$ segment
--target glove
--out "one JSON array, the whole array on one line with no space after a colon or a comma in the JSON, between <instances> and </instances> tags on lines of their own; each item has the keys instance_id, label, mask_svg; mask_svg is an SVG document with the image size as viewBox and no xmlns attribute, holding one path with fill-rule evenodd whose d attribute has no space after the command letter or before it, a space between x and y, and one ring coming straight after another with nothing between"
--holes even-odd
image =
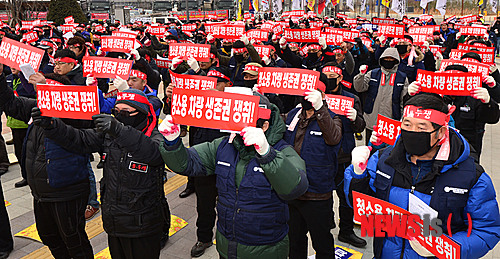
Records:
<instances>
[{"instance_id":1,"label":"glove","mask_svg":"<svg viewBox=\"0 0 500 259\"><path fill-rule=\"evenodd\" d=\"M51 128L52 124L52 117L50 117L42 116L41 110L37 107L33 107L32 110L31 115L34 124L45 129L47 129Z\"/></svg>"},{"instance_id":2,"label":"glove","mask_svg":"<svg viewBox=\"0 0 500 259\"><path fill-rule=\"evenodd\" d=\"M272 38L272 42L275 44L278 43L278 36L274 34L273 34Z\"/></svg>"},{"instance_id":3,"label":"glove","mask_svg":"<svg viewBox=\"0 0 500 259\"><path fill-rule=\"evenodd\" d=\"M359 69L359 70L361 74L366 74L368 67L367 65L361 65Z\"/></svg>"},{"instance_id":4,"label":"glove","mask_svg":"<svg viewBox=\"0 0 500 259\"><path fill-rule=\"evenodd\" d=\"M264 56L263 55L262 60L265 64L265 65L269 65L271 61L271 60L268 56Z\"/></svg>"},{"instance_id":5,"label":"glove","mask_svg":"<svg viewBox=\"0 0 500 259\"><path fill-rule=\"evenodd\" d=\"M280 48L282 49L286 49L287 41L285 37L282 37L279 41Z\"/></svg>"},{"instance_id":6,"label":"glove","mask_svg":"<svg viewBox=\"0 0 500 259\"><path fill-rule=\"evenodd\" d=\"M346 110L346 114L345 114L348 119L353 122L355 121L357 116L357 112L356 109L352 108L348 108L350 109Z\"/></svg>"},{"instance_id":7,"label":"glove","mask_svg":"<svg viewBox=\"0 0 500 259\"><path fill-rule=\"evenodd\" d=\"M113 83L116 89L121 92L130 88L129 87L128 82L123 79L117 76L116 75L115 81L114 79Z\"/></svg>"},{"instance_id":8,"label":"glove","mask_svg":"<svg viewBox=\"0 0 500 259\"><path fill-rule=\"evenodd\" d=\"M459 32L457 32L456 35L456 40L457 40L461 37L461 33Z\"/></svg>"},{"instance_id":9,"label":"glove","mask_svg":"<svg viewBox=\"0 0 500 259\"><path fill-rule=\"evenodd\" d=\"M423 257L435 257L433 256L435 255L430 252L419 243L418 240L414 239L409 241L410 243L411 248L418 254Z\"/></svg>"},{"instance_id":10,"label":"glove","mask_svg":"<svg viewBox=\"0 0 500 259\"><path fill-rule=\"evenodd\" d=\"M440 52L436 52L436 57L438 60L442 60L443 58L442 54Z\"/></svg>"},{"instance_id":11,"label":"glove","mask_svg":"<svg viewBox=\"0 0 500 259\"><path fill-rule=\"evenodd\" d=\"M498 68L495 63L494 65L490 66L490 74L492 74L499 69Z\"/></svg>"},{"instance_id":12,"label":"glove","mask_svg":"<svg viewBox=\"0 0 500 259\"><path fill-rule=\"evenodd\" d=\"M421 84L419 82L415 81L411 83L408 87L408 94L411 96L413 96L420 92Z\"/></svg>"},{"instance_id":13,"label":"glove","mask_svg":"<svg viewBox=\"0 0 500 259\"><path fill-rule=\"evenodd\" d=\"M104 57L106 53L104 52L100 49L99 49L96 54L97 56Z\"/></svg>"},{"instance_id":14,"label":"glove","mask_svg":"<svg viewBox=\"0 0 500 259\"><path fill-rule=\"evenodd\" d=\"M162 135L163 135L166 140L171 142L177 139L180 135L180 128L178 124L174 124L173 120L171 115L167 115L158 128L158 129Z\"/></svg>"},{"instance_id":15,"label":"glove","mask_svg":"<svg viewBox=\"0 0 500 259\"><path fill-rule=\"evenodd\" d=\"M483 78L482 82L486 84L488 87L492 88L496 86L496 82L494 78L491 76L487 76Z\"/></svg>"},{"instance_id":16,"label":"glove","mask_svg":"<svg viewBox=\"0 0 500 259\"><path fill-rule=\"evenodd\" d=\"M489 34L487 34L483 35L483 36L485 40L489 40Z\"/></svg>"},{"instance_id":17,"label":"glove","mask_svg":"<svg viewBox=\"0 0 500 259\"><path fill-rule=\"evenodd\" d=\"M321 45L322 49L326 49L327 47L326 38L324 37L319 37L318 40L319 45Z\"/></svg>"},{"instance_id":18,"label":"glove","mask_svg":"<svg viewBox=\"0 0 500 259\"><path fill-rule=\"evenodd\" d=\"M244 44L245 46L249 44L249 40L247 36L246 35L242 35L240 39Z\"/></svg>"},{"instance_id":19,"label":"glove","mask_svg":"<svg viewBox=\"0 0 500 259\"><path fill-rule=\"evenodd\" d=\"M263 130L260 128L250 127L246 127L241 131L241 135L246 146L254 145L255 148L258 154L262 156L266 155L269 151L270 147Z\"/></svg>"},{"instance_id":20,"label":"glove","mask_svg":"<svg viewBox=\"0 0 500 259\"><path fill-rule=\"evenodd\" d=\"M175 70L183 61L181 58L177 57L175 57L174 59L173 57L171 64L170 63L170 68L171 70Z\"/></svg>"},{"instance_id":21,"label":"glove","mask_svg":"<svg viewBox=\"0 0 500 259\"><path fill-rule=\"evenodd\" d=\"M91 75L89 75L86 79L86 85L88 86L92 86L97 85L97 80Z\"/></svg>"},{"instance_id":22,"label":"glove","mask_svg":"<svg viewBox=\"0 0 500 259\"><path fill-rule=\"evenodd\" d=\"M382 140L381 140L377 131L377 126L374 126L373 129L373 131L370 138L370 143L371 143L375 146L381 146L379 145L383 144Z\"/></svg>"},{"instance_id":23,"label":"glove","mask_svg":"<svg viewBox=\"0 0 500 259\"><path fill-rule=\"evenodd\" d=\"M187 61L188 65L192 68L191 69L197 73L200 71L200 68L197 60L192 57L190 57Z\"/></svg>"},{"instance_id":24,"label":"glove","mask_svg":"<svg viewBox=\"0 0 500 259\"><path fill-rule=\"evenodd\" d=\"M257 92L261 94L263 94L261 88L259 84L255 84L253 88L252 89L253 92Z\"/></svg>"},{"instance_id":25,"label":"glove","mask_svg":"<svg viewBox=\"0 0 500 259\"><path fill-rule=\"evenodd\" d=\"M381 45L385 45L387 39L384 35L380 35L379 38L379 40Z\"/></svg>"},{"instance_id":26,"label":"glove","mask_svg":"<svg viewBox=\"0 0 500 259\"><path fill-rule=\"evenodd\" d=\"M490 101L490 96L486 88L480 87L481 88L476 88L471 91L472 97L474 97L476 99L480 100L484 103L489 103Z\"/></svg>"},{"instance_id":27,"label":"glove","mask_svg":"<svg viewBox=\"0 0 500 259\"><path fill-rule=\"evenodd\" d=\"M94 123L98 132L103 132L115 137L117 136L119 124L120 124L116 118L111 115L107 114L100 114L96 115L93 115L92 118L94 121Z\"/></svg>"},{"instance_id":28,"label":"glove","mask_svg":"<svg viewBox=\"0 0 500 259\"><path fill-rule=\"evenodd\" d=\"M207 42L212 43L216 40L215 39L213 36L214 35L208 34L206 38L207 40Z\"/></svg>"},{"instance_id":29,"label":"glove","mask_svg":"<svg viewBox=\"0 0 500 259\"><path fill-rule=\"evenodd\" d=\"M361 175L366 170L368 159L369 159L372 148L367 146L359 146L355 148L354 148L351 154L352 156L352 163L354 171L357 175Z\"/></svg>"},{"instance_id":30,"label":"glove","mask_svg":"<svg viewBox=\"0 0 500 259\"><path fill-rule=\"evenodd\" d=\"M306 95L305 100L306 100L312 103L312 107L313 106L315 110L319 110L323 105L322 94L317 90L312 90L314 91L310 91L306 92Z\"/></svg>"},{"instance_id":31,"label":"glove","mask_svg":"<svg viewBox=\"0 0 500 259\"><path fill-rule=\"evenodd\" d=\"M133 49L130 53L134 60L137 61L141 58L140 54L139 53L136 49Z\"/></svg>"}]
</instances>

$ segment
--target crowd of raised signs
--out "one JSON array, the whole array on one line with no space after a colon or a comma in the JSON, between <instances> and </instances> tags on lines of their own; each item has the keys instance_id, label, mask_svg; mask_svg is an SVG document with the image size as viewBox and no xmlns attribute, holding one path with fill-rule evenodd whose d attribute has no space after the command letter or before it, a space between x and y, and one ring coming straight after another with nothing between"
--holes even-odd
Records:
<instances>
[{"instance_id":1,"label":"crowd of raised signs","mask_svg":"<svg viewBox=\"0 0 500 259\"><path fill-rule=\"evenodd\" d=\"M500 53L500 17L492 24L485 24L481 15L450 16L439 22L431 15L399 19L352 17L339 13L334 17L322 17L301 11L291 11L270 19L248 14L240 21L205 19L182 24L175 22L166 24L106 22L75 23L73 17L67 17L64 24L56 24L42 20L24 21L13 28L4 24L0 31L0 59L7 84L20 96L36 99L43 116L89 121L96 114L117 114L115 109L119 102L134 100L148 103L144 111L152 118L143 132L150 137L162 113L180 125L180 137L189 133L190 147L213 141L232 132L247 132L246 127L267 128L266 137L276 132L275 112L287 120L282 127L296 135L283 137L306 162L309 185L299 196L281 193L271 178L273 193L268 196L258 191L249 194L280 208L283 197L294 197L290 204L290 249L288 245L286 222L278 226L263 224L270 218L246 218L249 229L244 226L231 235L229 222L218 224L217 246L222 258L252 258L269 256L303 258L305 233L310 232L318 258L330 258L333 254L333 240L329 231L335 226L332 210L332 191L336 189L340 199L340 233L338 239L357 247L367 246L366 241L354 234L352 199L349 189L344 193L344 171L351 163L351 152L356 146L355 139L362 140L374 150L382 150L395 144L401 131L401 118L409 115L430 120L433 112L403 109L404 102L420 93L440 95L447 104L456 106L456 110L450 110L445 124L457 129L470 145L470 154L479 163L486 124L496 124L500 117L500 74L495 63L495 55ZM197 193L197 242L191 250L191 256L198 257L212 244L217 188L224 187L223 195L232 187L212 178L191 177L180 198ZM407 253L412 258L426 257L429 247L403 246L397 239L392 247L379 241L374 244L376 257L389 258L398 253ZM20 162L31 158L23 157L23 141L30 129L28 122L7 116L13 132L16 155ZM430 253L441 258L475 257L488 251L463 244L461 249L454 244ZM84 213L87 221L99 212L94 173L90 170L90 196ZM310 156L326 143L326 148L319 153L330 155L324 159L325 168L330 174L328 179L322 178L320 170L309 167ZM161 150L166 163L174 147L178 148L177 139L166 137L176 130L173 126L170 130L160 129L166 138L165 150ZM189 154L191 161L186 167L195 171L197 163L206 162L207 156L192 158L194 150L174 157L182 159ZM202 172L220 177L221 166L244 170L218 159L216 167ZM271 155L262 149L270 144L255 141L260 164ZM148 165L131 161L130 170L148 172ZM15 186L35 185L25 171L30 169L23 168L23 180ZM118 255L115 242L112 251L118 259L141 254L137 251ZM72 251L65 239L70 254L85 257L93 251ZM107 154L101 152L98 168L106 167ZM64 253L50 246L50 238L44 237L53 254ZM259 93L253 96L245 96L242 88ZM106 228L107 234L119 235L119 230ZM324 142L314 144L314 136L323 136ZM268 167L254 167L255 172L268 171ZM317 120L315 130L304 129ZM248 184L242 176L236 182L243 185ZM5 94L0 89L0 101L6 100ZM272 217L288 219L288 213ZM163 246L169 236L162 232ZM138 92L142 92L148 99L140 99ZM195 150L204 153L208 145ZM219 208L219 222L225 216ZM253 181L265 186L257 176ZM35 188L34 197L43 190ZM297 227L307 223L307 230ZM164 96L157 96L160 89L164 91ZM312 118L305 110L318 115ZM299 147L316 145L306 150ZM93 128L83 124L77 128Z\"/></svg>"}]
</instances>

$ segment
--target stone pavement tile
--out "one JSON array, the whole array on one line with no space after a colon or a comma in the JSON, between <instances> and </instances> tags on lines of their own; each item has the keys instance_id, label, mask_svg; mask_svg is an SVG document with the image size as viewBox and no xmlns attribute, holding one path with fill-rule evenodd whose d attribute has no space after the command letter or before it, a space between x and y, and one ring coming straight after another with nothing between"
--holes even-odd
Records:
<instances>
[{"instance_id":1,"label":"stone pavement tile","mask_svg":"<svg viewBox=\"0 0 500 259\"><path fill-rule=\"evenodd\" d=\"M20 250L29 254L30 253L44 246L42 245L44 244L35 241L31 241L31 243L26 246L25 246L22 248Z\"/></svg>"},{"instance_id":2,"label":"stone pavement tile","mask_svg":"<svg viewBox=\"0 0 500 259\"><path fill-rule=\"evenodd\" d=\"M161 251L161 258L168 258L171 256L175 256L179 258L184 258L188 259L191 258L190 254L191 248L193 245L191 241L182 237L174 242L168 247L167 247Z\"/></svg>"},{"instance_id":3,"label":"stone pavement tile","mask_svg":"<svg viewBox=\"0 0 500 259\"><path fill-rule=\"evenodd\" d=\"M26 213L31 213L32 211L32 210L24 208L20 206L16 206L10 205L12 206L7 207L7 211L8 211L9 218L15 218L22 215ZM25 226L28 227L29 225Z\"/></svg>"}]
</instances>

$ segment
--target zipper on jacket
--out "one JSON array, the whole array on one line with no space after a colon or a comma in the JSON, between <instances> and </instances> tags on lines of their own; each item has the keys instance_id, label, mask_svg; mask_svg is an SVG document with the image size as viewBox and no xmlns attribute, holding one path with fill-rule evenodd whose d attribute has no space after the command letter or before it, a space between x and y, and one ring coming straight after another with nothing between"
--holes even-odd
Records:
<instances>
[{"instance_id":1,"label":"zipper on jacket","mask_svg":"<svg viewBox=\"0 0 500 259\"><path fill-rule=\"evenodd\" d=\"M240 210L239 208L237 209L236 210L238 202L239 189L237 187L236 189L236 196L234 208L236 209L233 215L233 240L237 239L236 238L235 231L235 219Z\"/></svg>"},{"instance_id":2,"label":"zipper on jacket","mask_svg":"<svg viewBox=\"0 0 500 259\"><path fill-rule=\"evenodd\" d=\"M404 255L405 249L406 240L403 238L402 237L403 241L403 244L401 253L400 258L401 259L403 259Z\"/></svg>"},{"instance_id":3,"label":"zipper on jacket","mask_svg":"<svg viewBox=\"0 0 500 259\"><path fill-rule=\"evenodd\" d=\"M121 181L117 181L117 186L116 199L117 203L119 200L120 202L119 195L121 192ZM122 169L123 167L122 162L123 164L124 158L127 154L122 153L122 156L121 154L120 159L119 168Z\"/></svg>"}]
</instances>

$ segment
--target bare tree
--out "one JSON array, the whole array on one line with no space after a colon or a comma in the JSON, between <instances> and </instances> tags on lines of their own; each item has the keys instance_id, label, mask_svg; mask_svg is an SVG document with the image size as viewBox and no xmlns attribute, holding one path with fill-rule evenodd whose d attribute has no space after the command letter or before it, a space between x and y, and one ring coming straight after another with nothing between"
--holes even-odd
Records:
<instances>
[{"instance_id":1,"label":"bare tree","mask_svg":"<svg viewBox=\"0 0 500 259\"><path fill-rule=\"evenodd\" d=\"M5 0L6 2L7 10L9 11L10 15L10 26L14 26L15 24L20 23L20 21L24 19L25 14L23 14L23 3L27 0Z\"/></svg>"}]
</instances>

